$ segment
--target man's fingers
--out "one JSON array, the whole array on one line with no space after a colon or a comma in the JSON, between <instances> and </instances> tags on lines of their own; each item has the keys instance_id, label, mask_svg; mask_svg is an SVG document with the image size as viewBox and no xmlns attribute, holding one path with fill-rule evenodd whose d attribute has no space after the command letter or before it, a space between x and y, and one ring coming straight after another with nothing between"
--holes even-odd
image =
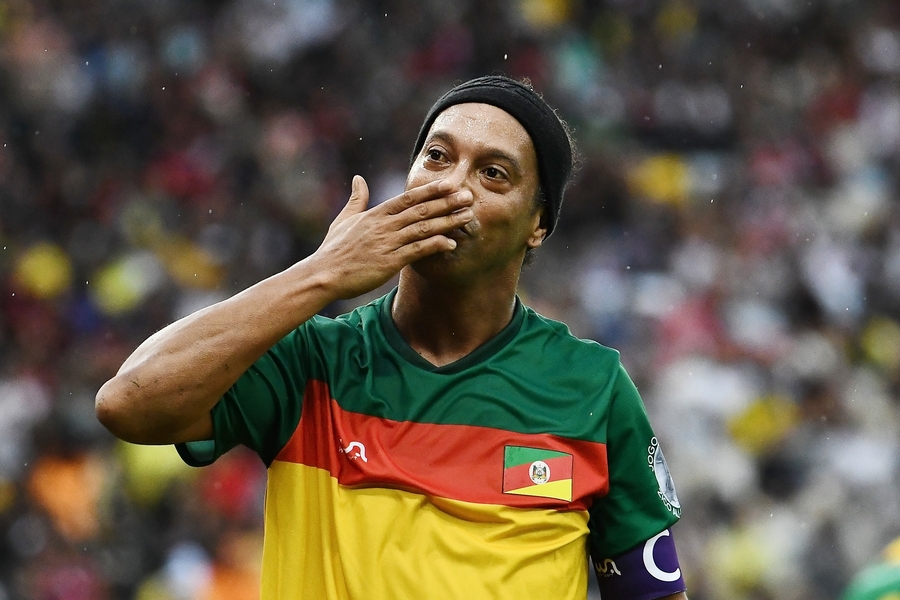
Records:
<instances>
[{"instance_id":1,"label":"man's fingers","mask_svg":"<svg viewBox=\"0 0 900 600\"><path fill-rule=\"evenodd\" d=\"M435 199L413 205L396 216L401 228L406 226L453 213L472 206L474 200L471 191L464 190Z\"/></svg>"},{"instance_id":2,"label":"man's fingers","mask_svg":"<svg viewBox=\"0 0 900 600\"><path fill-rule=\"evenodd\" d=\"M401 258L402 264L408 264L430 255L450 251L456 248L457 244L455 240L441 235L433 235L435 236L417 240L409 244L404 245L396 251Z\"/></svg>"},{"instance_id":3,"label":"man's fingers","mask_svg":"<svg viewBox=\"0 0 900 600\"><path fill-rule=\"evenodd\" d=\"M449 214L423 220L418 220L411 223L402 229L402 239L405 244L413 244L420 240L423 240L433 236L440 236L448 232L466 225L474 217L474 213L471 208L466 207ZM456 245L454 241L453 248Z\"/></svg>"},{"instance_id":4,"label":"man's fingers","mask_svg":"<svg viewBox=\"0 0 900 600\"><path fill-rule=\"evenodd\" d=\"M383 203L384 208L389 214L396 215L418 204L431 200L445 196L453 190L453 184L446 180L438 180L425 185L409 189L402 194L388 200Z\"/></svg>"}]
</instances>

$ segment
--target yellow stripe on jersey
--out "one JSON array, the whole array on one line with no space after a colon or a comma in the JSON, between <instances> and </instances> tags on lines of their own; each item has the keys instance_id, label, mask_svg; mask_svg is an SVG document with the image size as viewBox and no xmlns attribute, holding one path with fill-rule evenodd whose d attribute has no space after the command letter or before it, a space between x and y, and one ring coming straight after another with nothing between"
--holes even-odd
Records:
<instances>
[{"instance_id":1,"label":"yellow stripe on jersey","mask_svg":"<svg viewBox=\"0 0 900 600\"><path fill-rule=\"evenodd\" d=\"M563 479L565 480L552 481L544 484L534 485L513 490L508 490L504 493L511 494L544 497L570 501L572 497L572 479Z\"/></svg>"},{"instance_id":2,"label":"yellow stripe on jersey","mask_svg":"<svg viewBox=\"0 0 900 600\"><path fill-rule=\"evenodd\" d=\"M531 600L583 600L587 593L586 543L588 512L517 508L444 499L396 489L341 486L327 471L300 464L276 461L270 466L266 500L266 526L261 597L267 600Z\"/></svg>"}]
</instances>

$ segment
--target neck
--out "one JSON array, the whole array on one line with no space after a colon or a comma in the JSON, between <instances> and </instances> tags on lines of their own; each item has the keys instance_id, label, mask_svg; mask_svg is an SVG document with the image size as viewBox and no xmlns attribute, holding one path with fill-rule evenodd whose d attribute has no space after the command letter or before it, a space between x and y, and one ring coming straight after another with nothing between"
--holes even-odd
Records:
<instances>
[{"instance_id":1,"label":"neck","mask_svg":"<svg viewBox=\"0 0 900 600\"><path fill-rule=\"evenodd\" d=\"M425 359L437 366L442 366L463 358L496 335L510 322L513 314L518 277L496 280L487 284L461 285L430 281L406 267L401 273L398 290L392 309L392 316L399 331L410 346Z\"/></svg>"}]
</instances>

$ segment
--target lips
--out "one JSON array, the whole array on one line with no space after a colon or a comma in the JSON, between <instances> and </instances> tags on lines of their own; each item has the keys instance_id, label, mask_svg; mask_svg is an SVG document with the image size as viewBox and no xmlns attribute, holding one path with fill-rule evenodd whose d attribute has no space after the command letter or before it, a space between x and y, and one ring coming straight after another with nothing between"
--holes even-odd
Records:
<instances>
[{"instance_id":1,"label":"lips","mask_svg":"<svg viewBox=\"0 0 900 600\"><path fill-rule=\"evenodd\" d=\"M445 234L446 237L457 240L467 237L470 235L465 231L464 227L460 227L450 231Z\"/></svg>"}]
</instances>

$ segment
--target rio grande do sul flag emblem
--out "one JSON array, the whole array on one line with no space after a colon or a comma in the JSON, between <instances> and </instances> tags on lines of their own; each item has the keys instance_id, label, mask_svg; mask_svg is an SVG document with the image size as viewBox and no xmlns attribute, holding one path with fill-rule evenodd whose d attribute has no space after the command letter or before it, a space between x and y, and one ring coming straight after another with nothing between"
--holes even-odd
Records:
<instances>
[{"instance_id":1,"label":"rio grande do sul flag emblem","mask_svg":"<svg viewBox=\"0 0 900 600\"><path fill-rule=\"evenodd\" d=\"M504 446L503 493L541 497L568 501L572 501L572 488L573 456L564 452L519 446Z\"/></svg>"}]
</instances>

